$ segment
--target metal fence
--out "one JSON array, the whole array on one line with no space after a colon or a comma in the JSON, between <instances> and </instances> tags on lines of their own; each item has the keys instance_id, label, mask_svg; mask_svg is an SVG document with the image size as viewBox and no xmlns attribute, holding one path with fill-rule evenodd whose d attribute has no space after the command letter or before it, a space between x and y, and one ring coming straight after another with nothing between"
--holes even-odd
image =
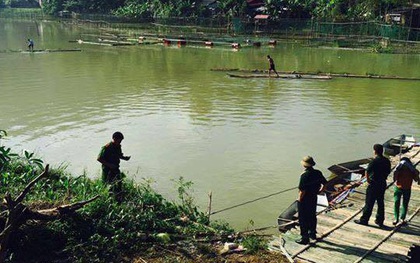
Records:
<instances>
[{"instance_id":1,"label":"metal fence","mask_svg":"<svg viewBox=\"0 0 420 263\"><path fill-rule=\"evenodd\" d=\"M42 9L38 8L0 8L0 18L14 19L31 20L40 19L44 18L44 13L43 15Z\"/></svg>"},{"instance_id":2,"label":"metal fence","mask_svg":"<svg viewBox=\"0 0 420 263\"><path fill-rule=\"evenodd\" d=\"M227 17L209 18L192 17L150 18L125 18L111 15L93 14L72 14L72 18L81 22L87 22L109 27L138 27L139 24L152 24L158 27L158 30L178 27L187 32L197 32L241 35L246 34L274 35L285 38L296 38L301 37L310 39L317 38L340 38L344 37L371 38L383 38L400 41L420 42L420 28L412 28L394 24L387 24L374 21L341 23L312 20L290 19L268 20L260 20L232 18ZM41 9L20 9L0 8L0 18L28 19L32 20L46 18Z\"/></svg>"}]
</instances>

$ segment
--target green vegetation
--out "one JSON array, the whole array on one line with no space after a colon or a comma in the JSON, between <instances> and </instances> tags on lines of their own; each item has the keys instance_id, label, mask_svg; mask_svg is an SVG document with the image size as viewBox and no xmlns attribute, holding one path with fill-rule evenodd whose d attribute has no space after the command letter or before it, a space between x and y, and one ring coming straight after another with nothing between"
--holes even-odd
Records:
<instances>
[{"instance_id":1,"label":"green vegetation","mask_svg":"<svg viewBox=\"0 0 420 263\"><path fill-rule=\"evenodd\" d=\"M42 7L47 14L55 14L59 11L65 10L79 13L114 14L119 16L137 18L150 18L189 17L205 17L209 18L226 17L230 17L249 18L255 16L255 9L249 6L246 1L227 0L221 1L215 1L209 4L209 1L197 0L51 0L43 1ZM307 18L325 19L337 21L366 21L374 19L379 20L389 9L404 7L412 3L408 0L369 0L365 1L345 0L311 0L307 1L285 0L265 0L265 13L270 15L272 19L285 18ZM0 6L23 7L33 7L39 3L34 0L0 0Z\"/></svg>"},{"instance_id":2,"label":"green vegetation","mask_svg":"<svg viewBox=\"0 0 420 263\"><path fill-rule=\"evenodd\" d=\"M37 0L0 0L0 7L5 7L3 6L12 7L21 7L30 8L39 7L39 4Z\"/></svg>"},{"instance_id":3,"label":"green vegetation","mask_svg":"<svg viewBox=\"0 0 420 263\"><path fill-rule=\"evenodd\" d=\"M86 175L72 176L65 171L65 166L49 170L42 160L35 157L33 153L25 151L21 154L14 153L11 148L1 145L2 140L7 134L5 130L0 130L0 195L6 200L0 207L0 261L13 262L124 262L139 258L160 258L169 262L193 262L197 260L210 263L216 257L223 257L217 253L224 241L240 240L249 255L260 254L267 249L266 240L253 234L246 236L235 236L231 227L225 222L210 222L206 214L199 210L190 194L193 183L182 178L174 181L178 194L178 201L169 201L151 188L151 182L146 180L139 184L126 180L123 184L124 193L122 202L117 202L109 192L109 187L98 180L89 179ZM58 210L59 215L51 213Z\"/></svg>"},{"instance_id":4,"label":"green vegetation","mask_svg":"<svg viewBox=\"0 0 420 263\"><path fill-rule=\"evenodd\" d=\"M252 235L244 238L242 241L243 246L247 249L247 253L252 254L258 253L260 251L268 250L266 249L268 248L266 240L262 237L260 236Z\"/></svg>"},{"instance_id":5,"label":"green vegetation","mask_svg":"<svg viewBox=\"0 0 420 263\"><path fill-rule=\"evenodd\" d=\"M79 202L99 194L99 198L76 212L53 221L29 221L19 227L11 236L8 248L7 260L11 262L52 261L56 260L74 262L86 262L95 259L99 262L121 262L124 256L142 252L146 253L156 245L160 247L165 247L180 241L196 244L198 239L209 241L215 239L221 240L233 231L226 223L210 223L207 216L196 207L189 193L192 183L181 178L176 182L180 201L169 201L152 189L150 182L146 181L140 184L129 181L124 181L124 202L118 203L108 192L108 188L101 181L89 179L85 174L75 177L66 173L63 166L50 171L47 177L35 184L23 202L29 209L34 210L48 209L70 203ZM0 146L0 196L6 196L9 192L12 197L19 195L31 181L41 173L44 164L31 153L25 151L22 155L14 154L10 148ZM1 206L0 231L4 230L5 218L7 214L7 207ZM0 131L0 139L7 135L5 131ZM205 250L200 243L201 250Z\"/></svg>"}]
</instances>

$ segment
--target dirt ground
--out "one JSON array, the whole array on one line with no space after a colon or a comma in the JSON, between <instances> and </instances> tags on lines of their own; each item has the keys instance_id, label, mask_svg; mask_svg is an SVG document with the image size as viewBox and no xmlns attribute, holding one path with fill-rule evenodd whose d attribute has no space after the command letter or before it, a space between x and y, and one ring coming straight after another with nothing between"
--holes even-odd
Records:
<instances>
[{"instance_id":1,"label":"dirt ground","mask_svg":"<svg viewBox=\"0 0 420 263\"><path fill-rule=\"evenodd\" d=\"M240 254L216 255L211 255L199 256L195 258L188 258L183 256L167 255L148 257L139 257L135 258L132 262L137 263L187 263L196 263L200 262L205 263L279 263L288 262L284 256L279 253L273 252L261 252L255 255Z\"/></svg>"},{"instance_id":2,"label":"dirt ground","mask_svg":"<svg viewBox=\"0 0 420 263\"><path fill-rule=\"evenodd\" d=\"M138 255L134 255L131 260L127 258L127 262L142 263L278 263L289 262L281 253L268 251L260 251L255 254L248 254L244 252L231 252L224 254L220 254L222 246L209 245L211 246L205 246L205 249L201 249L199 253L198 251L193 252L177 248L171 248L159 246L153 248Z\"/></svg>"}]
</instances>

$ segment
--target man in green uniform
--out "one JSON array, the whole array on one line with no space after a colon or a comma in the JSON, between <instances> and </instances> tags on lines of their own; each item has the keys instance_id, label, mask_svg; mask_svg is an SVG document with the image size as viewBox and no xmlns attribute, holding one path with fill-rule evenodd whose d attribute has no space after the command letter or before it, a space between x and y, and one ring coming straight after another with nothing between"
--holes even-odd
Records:
<instances>
[{"instance_id":1,"label":"man in green uniform","mask_svg":"<svg viewBox=\"0 0 420 263\"><path fill-rule=\"evenodd\" d=\"M375 222L378 226L382 228L385 217L384 196L387 184L386 180L391 170L391 164L388 158L383 156L383 146L380 144L376 144L373 146L374 154L375 158L370 162L365 172L365 174L368 184L366 191L366 195L365 204L362 215L360 219L353 222L363 225L367 225L373 209L376 200L378 207Z\"/></svg>"},{"instance_id":2,"label":"man in green uniform","mask_svg":"<svg viewBox=\"0 0 420 263\"><path fill-rule=\"evenodd\" d=\"M122 178L121 173L119 168L120 158L127 161L132 157L123 155L121 147L121 143L124 138L123 134L120 132L115 132L112 137L112 141L104 146L102 148L99 154L97 159L102 165L102 178L103 182L111 185L110 189L117 199L120 200L122 189Z\"/></svg>"},{"instance_id":3,"label":"man in green uniform","mask_svg":"<svg viewBox=\"0 0 420 263\"><path fill-rule=\"evenodd\" d=\"M302 244L308 244L310 239L316 239L316 232L317 220L316 216L317 198L318 193L322 192L327 182L325 178L322 173L318 170L317 170L312 167L316 164L311 156L305 156L301 162L302 166L306 169L303 173L300 178L299 186L298 205L298 212L300 229L301 235L301 239L296 241L297 243Z\"/></svg>"}]
</instances>

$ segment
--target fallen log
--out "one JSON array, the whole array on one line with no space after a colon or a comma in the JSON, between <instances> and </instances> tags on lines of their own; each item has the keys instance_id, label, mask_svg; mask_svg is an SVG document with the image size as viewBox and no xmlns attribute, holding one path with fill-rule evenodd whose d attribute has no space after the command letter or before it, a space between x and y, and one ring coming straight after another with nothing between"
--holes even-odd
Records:
<instances>
[{"instance_id":1,"label":"fallen log","mask_svg":"<svg viewBox=\"0 0 420 263\"><path fill-rule=\"evenodd\" d=\"M44 171L29 183L19 195L14 200L10 193L6 193L2 205L5 210L1 213L1 217L5 216L5 223L0 235L0 262L3 262L7 256L10 238L14 231L29 220L42 220L44 221L60 219L62 216L70 214L81 208L87 204L92 202L98 198L98 195L88 200L60 206L49 209L37 210L32 210L22 203L22 202L33 186L42 179L48 176L49 165L46 165Z\"/></svg>"}]
</instances>

